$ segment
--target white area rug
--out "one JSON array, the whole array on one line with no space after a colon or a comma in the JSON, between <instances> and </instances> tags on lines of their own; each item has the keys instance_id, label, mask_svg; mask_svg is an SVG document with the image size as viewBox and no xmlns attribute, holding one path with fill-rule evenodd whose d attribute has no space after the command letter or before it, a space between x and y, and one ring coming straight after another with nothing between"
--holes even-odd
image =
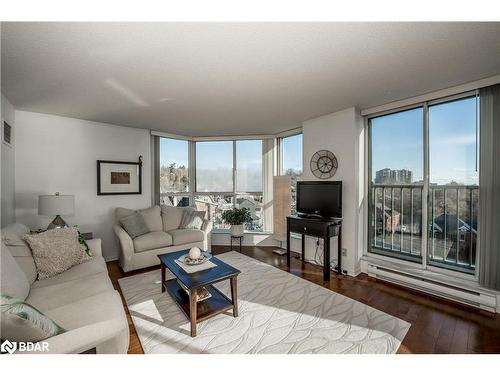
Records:
<instances>
[{"instance_id":1,"label":"white area rug","mask_svg":"<svg viewBox=\"0 0 500 375\"><path fill-rule=\"evenodd\" d=\"M232 310L198 324L198 336L190 338L190 323L167 292L161 293L160 270L120 279L119 282L145 353L395 353L409 328L409 323L269 265L235 252L218 255L220 259L242 271L238 280L239 317L233 319ZM215 285L224 293L230 297L229 280Z\"/></svg>"}]
</instances>

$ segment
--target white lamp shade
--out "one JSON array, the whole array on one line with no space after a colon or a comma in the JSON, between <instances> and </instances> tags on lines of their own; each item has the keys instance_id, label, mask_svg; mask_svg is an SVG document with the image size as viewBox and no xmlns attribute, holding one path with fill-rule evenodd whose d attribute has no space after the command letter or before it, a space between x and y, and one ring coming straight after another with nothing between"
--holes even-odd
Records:
<instances>
[{"instance_id":1,"label":"white lamp shade","mask_svg":"<svg viewBox=\"0 0 500 375\"><path fill-rule=\"evenodd\" d=\"M74 195L40 195L38 201L38 214L46 216L63 215L74 215Z\"/></svg>"}]
</instances>

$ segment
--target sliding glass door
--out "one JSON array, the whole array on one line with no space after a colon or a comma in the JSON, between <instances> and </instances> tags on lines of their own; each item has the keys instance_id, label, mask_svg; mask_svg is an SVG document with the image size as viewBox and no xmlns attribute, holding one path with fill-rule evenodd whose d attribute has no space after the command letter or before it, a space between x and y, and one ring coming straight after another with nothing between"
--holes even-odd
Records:
<instances>
[{"instance_id":1,"label":"sliding glass door","mask_svg":"<svg viewBox=\"0 0 500 375\"><path fill-rule=\"evenodd\" d=\"M479 183L478 162L477 100L475 96L432 105L428 108L429 135L429 212L428 260L430 265L474 273L475 267L477 232L477 215Z\"/></svg>"},{"instance_id":2,"label":"sliding glass door","mask_svg":"<svg viewBox=\"0 0 500 375\"><path fill-rule=\"evenodd\" d=\"M445 101L424 103L413 108L373 117L368 120L369 148L369 207L368 224L369 252L385 256L398 258L422 264L424 267L431 266L469 273L475 273L477 230L478 184L478 144L477 99L474 94Z\"/></svg>"},{"instance_id":3,"label":"sliding glass door","mask_svg":"<svg viewBox=\"0 0 500 375\"><path fill-rule=\"evenodd\" d=\"M370 149L371 153L370 204L370 213L369 230L371 241L370 248L372 252L406 259L411 261L420 262L422 251L422 198L424 182L423 177L423 120L424 112L422 107L408 110L374 118L370 120Z\"/></svg>"}]
</instances>

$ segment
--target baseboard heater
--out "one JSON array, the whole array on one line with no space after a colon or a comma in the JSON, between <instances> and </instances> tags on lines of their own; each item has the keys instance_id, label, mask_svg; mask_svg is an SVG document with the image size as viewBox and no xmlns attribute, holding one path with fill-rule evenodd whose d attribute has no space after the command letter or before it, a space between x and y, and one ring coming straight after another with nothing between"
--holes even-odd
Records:
<instances>
[{"instance_id":1,"label":"baseboard heater","mask_svg":"<svg viewBox=\"0 0 500 375\"><path fill-rule=\"evenodd\" d=\"M417 290L443 298L475 307L491 312L496 312L496 296L491 293L483 292L456 286L442 282L429 279L421 276L417 276L397 270L369 263L367 269L368 275L375 278L407 287L411 289Z\"/></svg>"}]
</instances>

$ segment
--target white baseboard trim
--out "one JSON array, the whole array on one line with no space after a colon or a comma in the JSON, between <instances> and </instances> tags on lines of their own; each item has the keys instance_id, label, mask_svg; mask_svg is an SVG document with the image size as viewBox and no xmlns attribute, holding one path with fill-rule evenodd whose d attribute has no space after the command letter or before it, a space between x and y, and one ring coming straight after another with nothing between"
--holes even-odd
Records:
<instances>
[{"instance_id":1,"label":"white baseboard trim","mask_svg":"<svg viewBox=\"0 0 500 375\"><path fill-rule=\"evenodd\" d=\"M468 282L448 276L446 277L427 270L421 270L403 266L399 264L392 262L364 256L361 261L363 270L370 276L382 280L437 296L446 299L482 309L491 312L500 312L500 293L486 289L473 282Z\"/></svg>"}]
</instances>

